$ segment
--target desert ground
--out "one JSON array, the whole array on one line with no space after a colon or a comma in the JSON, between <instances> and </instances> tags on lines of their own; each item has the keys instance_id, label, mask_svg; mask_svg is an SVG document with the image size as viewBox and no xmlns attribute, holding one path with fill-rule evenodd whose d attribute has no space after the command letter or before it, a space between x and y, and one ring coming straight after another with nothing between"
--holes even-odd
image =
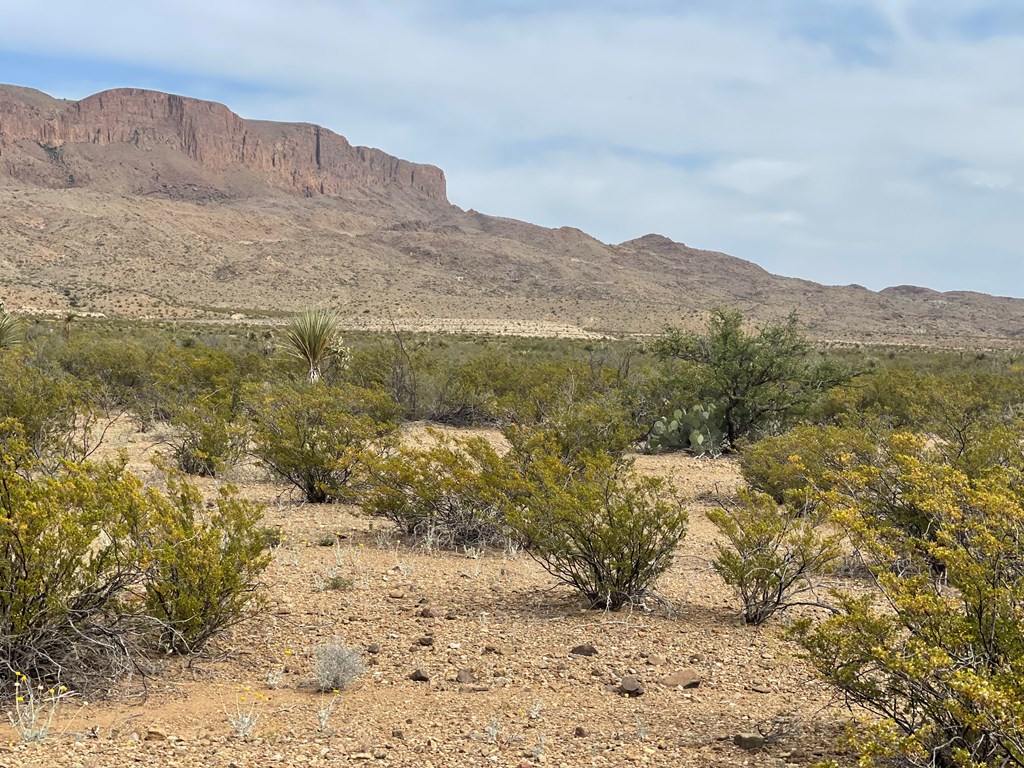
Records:
<instances>
[{"instance_id":1,"label":"desert ground","mask_svg":"<svg viewBox=\"0 0 1024 768\"><path fill-rule=\"evenodd\" d=\"M590 610L521 551L440 551L398 540L388 522L361 517L356 507L304 504L253 465L236 467L227 477L246 497L266 502L266 524L281 526L282 540L265 575L270 608L264 616L232 629L199 658L154 658L150 677L136 676L105 696L69 698L58 708L50 738L25 744L5 722L0 733L0 767L5 768L159 766L241 768L362 764L388 766L765 766L810 765L825 759L852 762L837 745L850 713L819 683L786 637L784 619L756 629L741 625L737 601L710 566L717 532L704 513L734 492L741 481L735 462L676 455L637 456L637 470L667 477L689 498L690 528L672 567L647 607L614 613ZM311 650L335 637L360 653L367 670L347 690L324 695L312 685ZM103 451L127 450L134 471L156 480L149 458L161 448L161 432L137 433L126 419L109 431ZM242 711L258 718L251 736L241 739L228 720ZM765 745L749 750L734 743L738 734L769 735ZM620 689L624 676L639 681L643 695L627 698ZM424 440L422 424L406 428L407 440ZM345 581L340 591L325 586L332 575ZM203 480L200 487L212 495L219 481ZM581 645L593 645L594 655L571 653ZM476 431L498 441L498 432Z\"/></svg>"}]
</instances>

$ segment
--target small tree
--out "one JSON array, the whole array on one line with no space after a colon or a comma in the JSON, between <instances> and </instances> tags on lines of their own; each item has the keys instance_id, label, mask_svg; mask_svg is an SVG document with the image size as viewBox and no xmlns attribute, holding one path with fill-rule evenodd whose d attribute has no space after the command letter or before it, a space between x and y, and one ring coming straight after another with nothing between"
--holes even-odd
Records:
<instances>
[{"instance_id":1,"label":"small tree","mask_svg":"<svg viewBox=\"0 0 1024 768\"><path fill-rule=\"evenodd\" d=\"M534 446L530 456L518 459L519 474L506 485L506 521L527 552L556 578L580 591L594 608L616 610L643 599L672 562L674 550L686 532L687 515L679 499L657 478L634 476L630 462L615 461L604 453L578 455L574 464L568 466L553 444Z\"/></svg>"},{"instance_id":2,"label":"small tree","mask_svg":"<svg viewBox=\"0 0 1024 768\"><path fill-rule=\"evenodd\" d=\"M304 311L289 321L284 330L284 336L289 353L303 361L308 369L309 382L316 382L321 379L323 367L331 358L341 354L339 320L335 314L321 309L311 309Z\"/></svg>"},{"instance_id":3,"label":"small tree","mask_svg":"<svg viewBox=\"0 0 1024 768\"><path fill-rule=\"evenodd\" d=\"M700 335L668 327L664 336L653 343L651 348L660 358L690 361L700 366L704 374L699 378L700 402L711 401L716 405L730 448L735 449L739 440L748 434L766 431L797 416L826 389L849 379L849 375L831 364L816 360L809 343L800 332L796 314L791 314L782 324L768 325L752 333L745 331L743 315L739 311L717 308L712 311L706 334Z\"/></svg>"}]
</instances>

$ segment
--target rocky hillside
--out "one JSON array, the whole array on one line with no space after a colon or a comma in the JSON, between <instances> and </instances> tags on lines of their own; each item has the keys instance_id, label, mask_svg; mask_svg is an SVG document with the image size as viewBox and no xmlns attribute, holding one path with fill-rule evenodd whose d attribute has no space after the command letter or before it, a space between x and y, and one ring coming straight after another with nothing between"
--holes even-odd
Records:
<instances>
[{"instance_id":1,"label":"rocky hillside","mask_svg":"<svg viewBox=\"0 0 1024 768\"><path fill-rule=\"evenodd\" d=\"M447 203L443 171L349 144L343 137L319 126L244 120L219 104L149 91L118 89L69 103L26 88L0 85L0 295L11 307L61 311L69 307L130 316L175 317L257 316L314 305L336 307L353 326L392 322L419 329L486 329L501 332L570 333L582 328L600 331L655 332L666 324L697 325L710 307L721 304L737 306L759 321L781 318L794 309L819 338L979 346L1024 342L1024 301L963 292L943 293L905 286L873 292L859 286L836 287L772 275L753 263L720 253L694 249L654 234L612 246L572 228L552 229L460 209Z\"/></svg>"}]
</instances>

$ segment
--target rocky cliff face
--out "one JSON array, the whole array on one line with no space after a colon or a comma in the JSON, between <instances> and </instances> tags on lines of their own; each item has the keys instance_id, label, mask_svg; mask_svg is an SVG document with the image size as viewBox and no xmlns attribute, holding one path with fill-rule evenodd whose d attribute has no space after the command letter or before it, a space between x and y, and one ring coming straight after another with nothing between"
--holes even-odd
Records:
<instances>
[{"instance_id":1,"label":"rocky cliff face","mask_svg":"<svg viewBox=\"0 0 1024 768\"><path fill-rule=\"evenodd\" d=\"M0 90L0 157L29 142L51 155L73 145L128 146L143 150L172 150L182 153L207 171L247 170L271 185L302 196L335 195L363 188L384 190L390 188L411 191L439 204L447 204L444 174L439 168L398 159L376 149L353 146L343 137L316 125L244 120L221 104L147 90L119 89L103 92L76 102L59 101L29 89L2 86ZM11 176L25 165L10 160L0 165Z\"/></svg>"}]
</instances>

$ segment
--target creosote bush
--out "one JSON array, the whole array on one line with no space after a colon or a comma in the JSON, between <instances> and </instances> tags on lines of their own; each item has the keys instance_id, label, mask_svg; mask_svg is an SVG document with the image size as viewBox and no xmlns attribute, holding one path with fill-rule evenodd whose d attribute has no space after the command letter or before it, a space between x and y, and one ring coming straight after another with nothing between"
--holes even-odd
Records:
<instances>
[{"instance_id":1,"label":"creosote bush","mask_svg":"<svg viewBox=\"0 0 1024 768\"><path fill-rule=\"evenodd\" d=\"M593 608L615 610L642 601L671 563L674 550L686 532L687 516L679 500L660 479L634 475L630 461L617 461L603 453L580 454L571 465L564 460L554 439L535 442L527 456L513 457L516 468L505 489L505 516L508 526L525 550L553 576L581 592Z\"/></svg>"},{"instance_id":2,"label":"creosote bush","mask_svg":"<svg viewBox=\"0 0 1024 768\"><path fill-rule=\"evenodd\" d=\"M104 686L130 670L169 633L189 638L188 647L195 650L216 630L240 618L236 611L248 612L249 578L262 569L262 555L244 545L257 530L255 509L235 516L226 512L241 506L228 495L221 500L225 514L215 521L224 528L182 524L187 517L194 519L202 508L197 492L185 483L175 486L180 498L172 502L154 488L146 487L120 463L63 464L58 471L39 476L35 456L19 433L18 425L9 421L2 424L0 444L0 657L10 666L42 684L61 683L80 691ZM152 610L145 597L151 589L167 590L167 579L186 578L171 589L198 590L197 602L169 614ZM182 538L153 540L156 531ZM234 572L218 581L228 566Z\"/></svg>"},{"instance_id":3,"label":"creosote bush","mask_svg":"<svg viewBox=\"0 0 1024 768\"><path fill-rule=\"evenodd\" d=\"M305 500L314 503L354 500L366 480L369 464L388 453L396 441L396 405L382 392L349 385L331 386L322 382L296 386L281 384L253 395L250 408L255 455L273 474L301 491Z\"/></svg>"},{"instance_id":4,"label":"creosote bush","mask_svg":"<svg viewBox=\"0 0 1024 768\"><path fill-rule=\"evenodd\" d=\"M779 504L768 495L744 490L737 504L711 510L706 514L726 539L715 543L718 554L714 562L715 569L738 594L743 604L743 619L746 624L759 625L776 613L797 605L811 605L832 609L819 601L815 593L822 577L832 570L842 555L840 534L823 532L824 518Z\"/></svg>"},{"instance_id":5,"label":"creosote bush","mask_svg":"<svg viewBox=\"0 0 1024 768\"><path fill-rule=\"evenodd\" d=\"M238 498L234 486L221 485L212 510L206 511L200 491L170 471L167 475L167 495L152 496L156 507L150 526L141 533L151 560L145 584L145 603L148 614L158 620L161 628L159 646L165 652L190 653L202 649L210 639L224 630L259 613L264 605L259 589L259 577L271 560L265 549L266 539L261 525L263 510L261 506Z\"/></svg>"},{"instance_id":6,"label":"creosote bush","mask_svg":"<svg viewBox=\"0 0 1024 768\"><path fill-rule=\"evenodd\" d=\"M990 467L983 477L973 479L952 465L940 451L929 451L920 438L898 435L889 444L889 465L884 472L852 466L832 489L824 493L819 506L845 527L877 589L867 595L838 594L840 614L817 625L804 620L796 632L813 666L847 699L881 718L854 738L867 766L896 764L945 768L1020 765L1024 758L1024 492L1013 468ZM904 500L889 509L915 509L917 516L891 518L877 507L883 486Z\"/></svg>"},{"instance_id":7,"label":"creosote bush","mask_svg":"<svg viewBox=\"0 0 1024 768\"><path fill-rule=\"evenodd\" d=\"M212 398L201 398L176 410L169 420L175 431L170 441L174 462L180 470L189 475L214 477L235 465L246 450L249 435L244 425L234 418L227 405Z\"/></svg>"},{"instance_id":8,"label":"creosote bush","mask_svg":"<svg viewBox=\"0 0 1024 768\"><path fill-rule=\"evenodd\" d=\"M431 429L427 437L434 443L427 448L401 447L393 454L371 465L369 487L362 500L363 513L392 520L405 535L424 538L448 547L469 546L501 546L507 539L500 508L500 491L504 482L504 463L492 446L483 437L453 438Z\"/></svg>"},{"instance_id":9,"label":"creosote bush","mask_svg":"<svg viewBox=\"0 0 1024 768\"><path fill-rule=\"evenodd\" d=\"M878 436L870 434L861 429L812 425L800 425L779 436L765 438L750 446L740 458L740 466L745 481L750 488L768 495L778 504L787 504L808 514L812 513L821 491L830 489L837 481L838 473L851 464L870 464L876 461Z\"/></svg>"}]
</instances>

